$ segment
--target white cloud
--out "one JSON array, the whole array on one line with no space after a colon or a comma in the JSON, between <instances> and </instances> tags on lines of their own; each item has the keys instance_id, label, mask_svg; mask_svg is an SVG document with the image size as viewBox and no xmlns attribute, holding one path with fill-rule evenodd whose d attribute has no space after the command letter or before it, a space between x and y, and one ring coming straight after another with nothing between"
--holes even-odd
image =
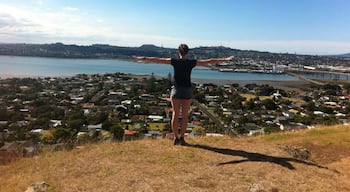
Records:
<instances>
[{"instance_id":1,"label":"white cloud","mask_svg":"<svg viewBox=\"0 0 350 192\"><path fill-rule=\"evenodd\" d=\"M37 36L37 39L42 38L42 40L47 37L54 37L56 36L60 38L65 37L81 37L93 35L95 30L93 27L88 25L89 19L83 17L76 12L44 11L38 12L27 10L23 10L13 7L1 4L0 5L0 34L12 34L14 39L21 39L25 38L29 36L33 37ZM78 10L76 9L70 8L69 10Z\"/></svg>"},{"instance_id":2,"label":"white cloud","mask_svg":"<svg viewBox=\"0 0 350 192\"><path fill-rule=\"evenodd\" d=\"M103 23L105 21L102 19L97 19L96 22L99 23Z\"/></svg>"},{"instance_id":3,"label":"white cloud","mask_svg":"<svg viewBox=\"0 0 350 192\"><path fill-rule=\"evenodd\" d=\"M78 8L70 7L66 7L62 9L42 9L38 12L36 8L30 9L21 9L6 5L0 3L0 41L12 43L44 43L61 42L71 44L81 44L85 45L101 43L124 46L139 46L143 44L154 44L160 46L176 48L181 43L187 43L190 47L207 46L216 46L221 45L233 48L248 50L252 50L288 53L309 54L337 54L350 52L350 42L318 41L303 40L297 41L264 41L260 40L242 41L216 41L204 40L182 37L175 37L164 35L157 35L144 33L141 29L145 26L135 26L135 24L129 24L124 18L109 18L106 20L100 17L96 17L83 13ZM44 1L36 1L42 3Z\"/></svg>"},{"instance_id":4,"label":"white cloud","mask_svg":"<svg viewBox=\"0 0 350 192\"><path fill-rule=\"evenodd\" d=\"M309 54L328 55L335 54L350 53L350 42L325 41L306 40L284 41L279 41L269 40L271 41L259 40L223 41L196 40L190 39L186 41L191 47L206 46L224 46L236 49L247 50L266 51L276 53L286 53Z\"/></svg>"},{"instance_id":5,"label":"white cloud","mask_svg":"<svg viewBox=\"0 0 350 192\"><path fill-rule=\"evenodd\" d=\"M177 47L179 43L181 40L178 38L171 37L167 36L151 35L145 34L136 34L124 33L118 35L120 41L130 46L138 46L144 44L152 44L159 45L157 46L163 45L166 47Z\"/></svg>"},{"instance_id":6,"label":"white cloud","mask_svg":"<svg viewBox=\"0 0 350 192\"><path fill-rule=\"evenodd\" d=\"M78 11L79 9L75 7L71 7L70 6L62 8L67 11Z\"/></svg>"},{"instance_id":7,"label":"white cloud","mask_svg":"<svg viewBox=\"0 0 350 192\"><path fill-rule=\"evenodd\" d=\"M334 54L345 53L350 51L350 42L323 41L307 40L298 40L294 41L239 41L231 42L230 45L232 47L236 47L242 49L246 49L251 50L253 49L262 51L279 52L286 53L286 52L290 53L307 54Z\"/></svg>"},{"instance_id":8,"label":"white cloud","mask_svg":"<svg viewBox=\"0 0 350 192\"><path fill-rule=\"evenodd\" d=\"M35 2L39 5L43 5L44 3L44 1L42 0L38 0Z\"/></svg>"},{"instance_id":9,"label":"white cloud","mask_svg":"<svg viewBox=\"0 0 350 192\"><path fill-rule=\"evenodd\" d=\"M60 41L64 43L85 44L105 43L117 45L134 46L138 46L144 43L151 43L159 45L164 44L169 44L176 41L177 45L178 40L170 37L142 34L135 34L123 32L127 27L129 29L133 26L128 26L124 23L119 25L117 21L111 24L102 19L94 19L95 23L91 23L92 18L75 11L46 11L37 12L26 10L26 11L5 5L0 4L0 38L13 43L20 43L24 42L29 43L52 42L56 42ZM63 9L66 10L78 10L70 7Z\"/></svg>"}]
</instances>

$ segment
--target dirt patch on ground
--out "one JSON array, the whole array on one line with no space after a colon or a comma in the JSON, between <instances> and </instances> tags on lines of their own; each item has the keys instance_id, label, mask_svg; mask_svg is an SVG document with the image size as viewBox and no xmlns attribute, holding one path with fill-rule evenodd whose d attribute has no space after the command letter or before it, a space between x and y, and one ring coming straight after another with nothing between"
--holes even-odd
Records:
<instances>
[{"instance_id":1,"label":"dirt patch on ground","mask_svg":"<svg viewBox=\"0 0 350 192\"><path fill-rule=\"evenodd\" d=\"M310 160L316 162L323 164L327 164L335 162L340 160L343 158L350 157L350 150L347 146L338 145L330 143L331 144L323 145L309 144L305 144L301 147L303 147L310 151L311 157L310 155Z\"/></svg>"},{"instance_id":2,"label":"dirt patch on ground","mask_svg":"<svg viewBox=\"0 0 350 192\"><path fill-rule=\"evenodd\" d=\"M350 148L346 146L330 143L326 145L321 145L308 143L306 144L295 143L293 144L289 144L285 146L282 146L282 149L288 153L293 156L295 156L294 152L295 153L300 153L306 150L308 154L306 159L304 158L306 160L319 163L324 165L333 163L339 161L344 158L350 158Z\"/></svg>"}]
</instances>

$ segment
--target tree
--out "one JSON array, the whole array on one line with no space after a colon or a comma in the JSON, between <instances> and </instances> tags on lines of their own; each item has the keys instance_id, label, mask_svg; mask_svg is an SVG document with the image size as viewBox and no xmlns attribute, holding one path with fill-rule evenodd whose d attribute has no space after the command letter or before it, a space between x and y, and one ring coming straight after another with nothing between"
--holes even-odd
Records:
<instances>
[{"instance_id":1,"label":"tree","mask_svg":"<svg viewBox=\"0 0 350 192\"><path fill-rule=\"evenodd\" d=\"M277 102L280 104L288 105L292 104L292 101L287 99L281 99Z\"/></svg>"},{"instance_id":2,"label":"tree","mask_svg":"<svg viewBox=\"0 0 350 192\"><path fill-rule=\"evenodd\" d=\"M323 125L327 125L328 126L333 125L338 123L337 118L336 120L335 116L324 116L322 119L322 123Z\"/></svg>"},{"instance_id":3,"label":"tree","mask_svg":"<svg viewBox=\"0 0 350 192\"><path fill-rule=\"evenodd\" d=\"M321 87L325 90L325 94L328 95L334 95L334 96L338 95L341 91L341 87L339 85L333 84L326 84Z\"/></svg>"},{"instance_id":4,"label":"tree","mask_svg":"<svg viewBox=\"0 0 350 192\"><path fill-rule=\"evenodd\" d=\"M55 132L54 129L50 129L52 130L46 131L40 136L40 139L43 143L48 144L52 144L54 141L54 136Z\"/></svg>"},{"instance_id":5,"label":"tree","mask_svg":"<svg viewBox=\"0 0 350 192\"><path fill-rule=\"evenodd\" d=\"M79 131L82 125L86 123L86 117L84 115L83 111L79 108L76 109L67 114L64 120L64 123L70 130L74 130Z\"/></svg>"},{"instance_id":6,"label":"tree","mask_svg":"<svg viewBox=\"0 0 350 192\"><path fill-rule=\"evenodd\" d=\"M350 83L345 83L343 86L343 87L348 94L350 93Z\"/></svg>"},{"instance_id":7,"label":"tree","mask_svg":"<svg viewBox=\"0 0 350 192\"><path fill-rule=\"evenodd\" d=\"M247 117L249 116L245 116L244 115L240 116L237 120L236 118L236 123L237 123L241 126L251 121L252 120Z\"/></svg>"},{"instance_id":8,"label":"tree","mask_svg":"<svg viewBox=\"0 0 350 192\"><path fill-rule=\"evenodd\" d=\"M277 108L277 106L275 102L271 99L266 99L262 101L262 105L264 105L267 110L276 110Z\"/></svg>"},{"instance_id":9,"label":"tree","mask_svg":"<svg viewBox=\"0 0 350 192\"><path fill-rule=\"evenodd\" d=\"M108 119L109 120L104 121L102 125L102 129L108 131L110 131L112 126L113 126L113 124L112 120Z\"/></svg>"},{"instance_id":10,"label":"tree","mask_svg":"<svg viewBox=\"0 0 350 192\"><path fill-rule=\"evenodd\" d=\"M346 113L350 113L350 103L347 103L344 109L345 114Z\"/></svg>"},{"instance_id":11,"label":"tree","mask_svg":"<svg viewBox=\"0 0 350 192\"><path fill-rule=\"evenodd\" d=\"M248 133L248 130L244 127L241 126L239 127L234 128L235 132L239 134L244 134Z\"/></svg>"},{"instance_id":12,"label":"tree","mask_svg":"<svg viewBox=\"0 0 350 192\"><path fill-rule=\"evenodd\" d=\"M322 106L319 106L319 110L327 114L333 114L334 111L335 110L324 105L320 105Z\"/></svg>"},{"instance_id":13,"label":"tree","mask_svg":"<svg viewBox=\"0 0 350 192\"><path fill-rule=\"evenodd\" d=\"M309 102L307 103L303 106L306 110L311 112L314 111L318 110L318 108L314 102Z\"/></svg>"},{"instance_id":14,"label":"tree","mask_svg":"<svg viewBox=\"0 0 350 192\"><path fill-rule=\"evenodd\" d=\"M81 127L82 127L85 122L85 120L81 119L76 119L74 120L75 119L66 121L67 126L70 130L74 130L79 131Z\"/></svg>"},{"instance_id":15,"label":"tree","mask_svg":"<svg viewBox=\"0 0 350 192\"><path fill-rule=\"evenodd\" d=\"M105 122L108 118L108 113L107 113L103 111L99 111L91 113L86 117L88 118L86 118L89 124L96 124Z\"/></svg>"},{"instance_id":16,"label":"tree","mask_svg":"<svg viewBox=\"0 0 350 192\"><path fill-rule=\"evenodd\" d=\"M7 111L5 107L1 107L3 108L0 108L0 120L3 121L7 120Z\"/></svg>"},{"instance_id":17,"label":"tree","mask_svg":"<svg viewBox=\"0 0 350 192\"><path fill-rule=\"evenodd\" d=\"M118 124L115 125L111 127L111 132L113 136L113 139L118 141L122 141L124 136L124 129Z\"/></svg>"},{"instance_id":18,"label":"tree","mask_svg":"<svg viewBox=\"0 0 350 192\"><path fill-rule=\"evenodd\" d=\"M170 123L168 123L166 124L165 125L163 129L163 132L171 132L172 130Z\"/></svg>"},{"instance_id":19,"label":"tree","mask_svg":"<svg viewBox=\"0 0 350 192\"><path fill-rule=\"evenodd\" d=\"M230 85L233 87L238 88L239 86L239 84L238 83L234 83Z\"/></svg>"},{"instance_id":20,"label":"tree","mask_svg":"<svg viewBox=\"0 0 350 192\"><path fill-rule=\"evenodd\" d=\"M245 103L245 108L248 110L261 110L261 106L259 97L254 97L256 98L251 99L246 102Z\"/></svg>"},{"instance_id":21,"label":"tree","mask_svg":"<svg viewBox=\"0 0 350 192\"><path fill-rule=\"evenodd\" d=\"M258 88L258 85L254 83L252 84L247 84L243 87L245 87L250 90L252 90L256 88L257 86Z\"/></svg>"},{"instance_id":22,"label":"tree","mask_svg":"<svg viewBox=\"0 0 350 192\"><path fill-rule=\"evenodd\" d=\"M233 109L242 109L243 105L242 102L246 100L246 98L236 93L234 94L233 94L231 98L231 103L232 101L231 105Z\"/></svg>"},{"instance_id":23,"label":"tree","mask_svg":"<svg viewBox=\"0 0 350 192\"><path fill-rule=\"evenodd\" d=\"M203 103L205 102L205 94L197 91L198 90L194 89L193 96L193 98L197 100L198 102Z\"/></svg>"},{"instance_id":24,"label":"tree","mask_svg":"<svg viewBox=\"0 0 350 192\"><path fill-rule=\"evenodd\" d=\"M302 99L307 103L312 101L312 97L307 96L303 96Z\"/></svg>"},{"instance_id":25,"label":"tree","mask_svg":"<svg viewBox=\"0 0 350 192\"><path fill-rule=\"evenodd\" d=\"M302 123L306 125L311 125L313 121L314 117L314 116L310 114L311 115L302 116L297 114L294 119L295 122L298 123Z\"/></svg>"},{"instance_id":26,"label":"tree","mask_svg":"<svg viewBox=\"0 0 350 192\"><path fill-rule=\"evenodd\" d=\"M261 86L260 87L258 93L259 96L269 96L274 92L274 88L271 86L267 85L263 85Z\"/></svg>"},{"instance_id":27,"label":"tree","mask_svg":"<svg viewBox=\"0 0 350 192\"><path fill-rule=\"evenodd\" d=\"M154 73L152 73L150 78L146 80L146 91L149 93L154 93L156 90L156 84L155 86L156 78L154 77Z\"/></svg>"},{"instance_id":28,"label":"tree","mask_svg":"<svg viewBox=\"0 0 350 192\"><path fill-rule=\"evenodd\" d=\"M265 133L269 133L276 132L280 131L280 127L276 125L269 125L269 126L264 128Z\"/></svg>"},{"instance_id":29,"label":"tree","mask_svg":"<svg viewBox=\"0 0 350 192\"><path fill-rule=\"evenodd\" d=\"M0 148L3 146L5 141L4 132L3 133L5 125L0 125L0 138L2 138L0 141Z\"/></svg>"},{"instance_id":30,"label":"tree","mask_svg":"<svg viewBox=\"0 0 350 192\"><path fill-rule=\"evenodd\" d=\"M53 131L54 139L55 142L66 142L70 140L71 138L71 133L69 129L65 128L58 128L51 130Z\"/></svg>"}]
</instances>

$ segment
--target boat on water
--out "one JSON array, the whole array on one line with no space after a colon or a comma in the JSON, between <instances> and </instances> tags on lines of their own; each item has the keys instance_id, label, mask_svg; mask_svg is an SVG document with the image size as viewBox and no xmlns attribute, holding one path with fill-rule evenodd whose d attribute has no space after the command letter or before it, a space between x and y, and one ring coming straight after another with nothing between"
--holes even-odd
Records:
<instances>
[{"instance_id":1,"label":"boat on water","mask_svg":"<svg viewBox=\"0 0 350 192\"><path fill-rule=\"evenodd\" d=\"M224 68L219 69L220 72L234 72L234 69Z\"/></svg>"}]
</instances>

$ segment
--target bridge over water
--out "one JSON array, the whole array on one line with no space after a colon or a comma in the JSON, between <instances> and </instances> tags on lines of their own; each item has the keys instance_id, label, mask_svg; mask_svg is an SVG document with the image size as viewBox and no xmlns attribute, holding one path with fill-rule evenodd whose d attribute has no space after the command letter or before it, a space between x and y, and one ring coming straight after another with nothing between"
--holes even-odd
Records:
<instances>
[{"instance_id":1,"label":"bridge over water","mask_svg":"<svg viewBox=\"0 0 350 192\"><path fill-rule=\"evenodd\" d=\"M291 70L289 69L284 71L288 73L289 74L298 77L302 75L300 74L309 74L313 75L318 79L339 80L350 80L350 73L341 72L331 71L312 70L307 70L303 69L295 70L296 69Z\"/></svg>"},{"instance_id":2,"label":"bridge over water","mask_svg":"<svg viewBox=\"0 0 350 192\"><path fill-rule=\"evenodd\" d=\"M324 83L310 79L304 77L300 75L289 71L284 71L290 75L295 77L301 80L302 80L318 85L324 85Z\"/></svg>"}]
</instances>

